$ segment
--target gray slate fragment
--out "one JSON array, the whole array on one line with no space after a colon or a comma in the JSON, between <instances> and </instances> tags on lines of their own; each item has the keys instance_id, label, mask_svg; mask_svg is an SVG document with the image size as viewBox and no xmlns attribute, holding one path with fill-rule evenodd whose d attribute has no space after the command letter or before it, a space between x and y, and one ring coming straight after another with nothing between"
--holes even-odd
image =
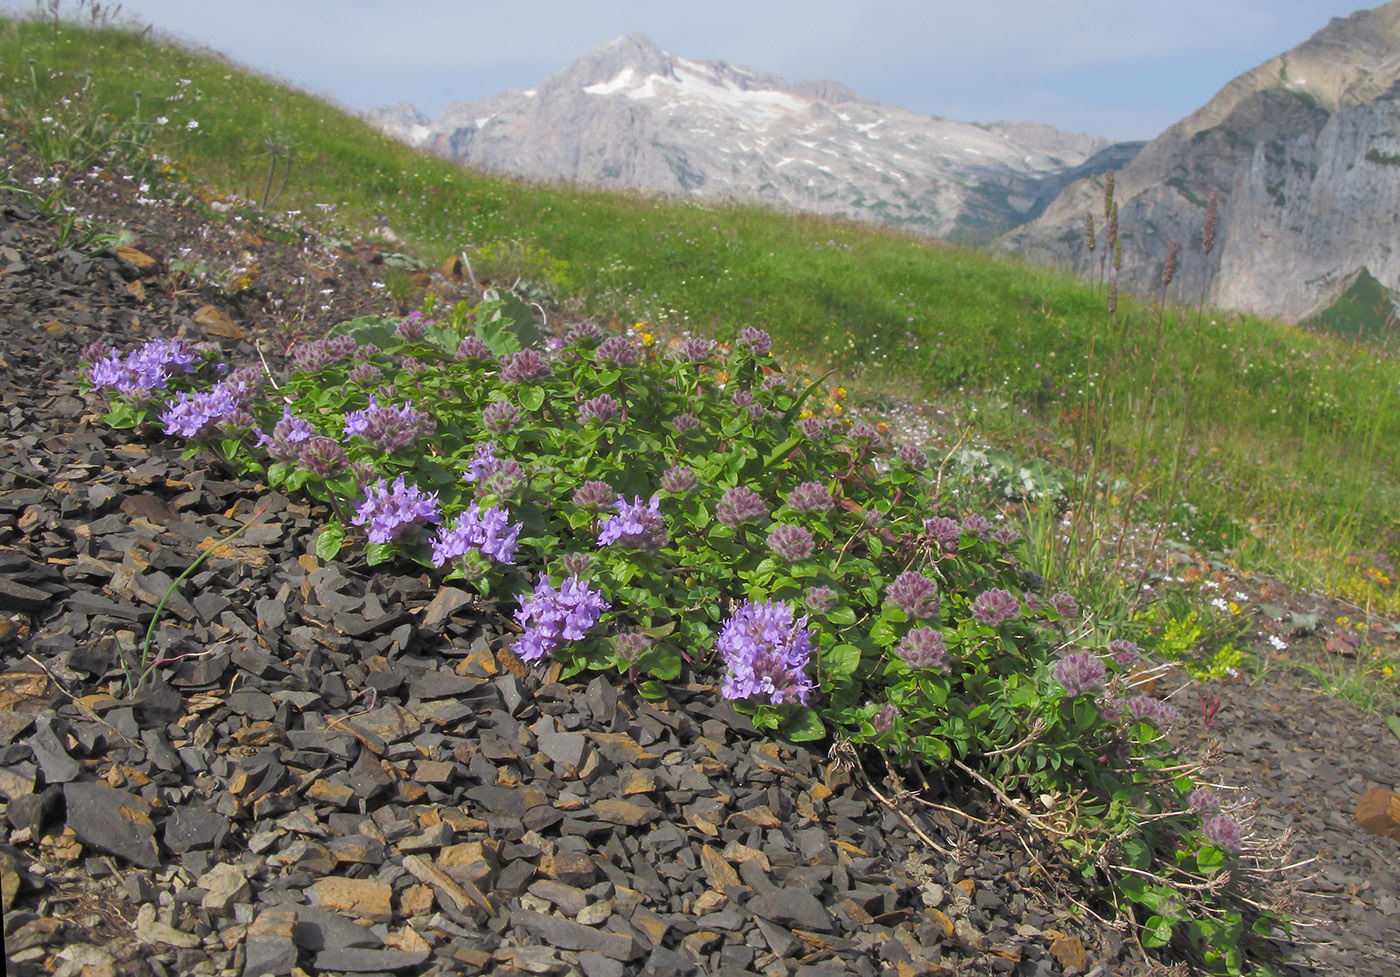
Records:
<instances>
[{"instance_id":1,"label":"gray slate fragment","mask_svg":"<svg viewBox=\"0 0 1400 977\"><path fill-rule=\"evenodd\" d=\"M304 949L318 953L329 948L360 948L381 949L384 943L371 929L357 925L351 920L333 911L318 906L304 905L297 907L297 919L294 934L295 944Z\"/></svg>"},{"instance_id":2,"label":"gray slate fragment","mask_svg":"<svg viewBox=\"0 0 1400 977\"><path fill-rule=\"evenodd\" d=\"M425 950L415 951L405 951L393 949L364 949L343 948L324 950L317 955L315 965L318 972L379 973L414 969L428 959L429 952Z\"/></svg>"},{"instance_id":3,"label":"gray slate fragment","mask_svg":"<svg viewBox=\"0 0 1400 977\"><path fill-rule=\"evenodd\" d=\"M53 784L67 783L76 779L82 769L80 763L70 756L52 727L51 718L46 716L35 719L35 732L26 740L48 783Z\"/></svg>"},{"instance_id":4,"label":"gray slate fragment","mask_svg":"<svg viewBox=\"0 0 1400 977\"><path fill-rule=\"evenodd\" d=\"M550 945L561 949L593 951L616 960L630 960L637 954L638 946L635 939L630 936L590 927L575 922L522 909L515 909L510 914L510 926L521 928Z\"/></svg>"},{"instance_id":5,"label":"gray slate fragment","mask_svg":"<svg viewBox=\"0 0 1400 977\"><path fill-rule=\"evenodd\" d=\"M119 856L143 868L157 868L160 861L146 802L138 796L101 784L89 782L74 782L64 785L67 822L82 843Z\"/></svg>"},{"instance_id":6,"label":"gray slate fragment","mask_svg":"<svg viewBox=\"0 0 1400 977\"><path fill-rule=\"evenodd\" d=\"M221 848L227 838L230 828L229 819L206 807L195 804L187 804L174 808L164 824L163 843L172 853L181 854L193 850Z\"/></svg>"}]
</instances>

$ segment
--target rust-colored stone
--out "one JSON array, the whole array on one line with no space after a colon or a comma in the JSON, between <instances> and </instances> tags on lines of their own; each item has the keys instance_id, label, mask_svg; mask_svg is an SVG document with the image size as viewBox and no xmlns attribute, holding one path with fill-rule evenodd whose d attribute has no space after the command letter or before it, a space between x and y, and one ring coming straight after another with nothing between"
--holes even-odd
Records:
<instances>
[{"instance_id":1,"label":"rust-colored stone","mask_svg":"<svg viewBox=\"0 0 1400 977\"><path fill-rule=\"evenodd\" d=\"M1355 811L1356 822L1363 828L1378 835L1400 841L1400 797L1395 791L1382 787L1375 787L1364 794L1358 802Z\"/></svg>"}]
</instances>

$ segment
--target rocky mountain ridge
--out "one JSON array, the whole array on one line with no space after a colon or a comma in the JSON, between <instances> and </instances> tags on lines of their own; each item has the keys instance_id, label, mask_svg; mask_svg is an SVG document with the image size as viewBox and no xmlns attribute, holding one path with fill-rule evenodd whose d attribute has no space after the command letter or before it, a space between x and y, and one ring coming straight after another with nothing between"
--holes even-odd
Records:
<instances>
[{"instance_id":1,"label":"rocky mountain ridge","mask_svg":"<svg viewBox=\"0 0 1400 977\"><path fill-rule=\"evenodd\" d=\"M790 83L779 77L722 62L692 60L662 51L643 34L631 34L597 48L533 88L508 91L475 102L452 102L436 121L404 102L374 111L366 118L393 137L469 165L532 179L654 190L711 199L737 199L889 224L936 237L966 240L987 238L1033 218L1072 180L1125 163L1141 144L1118 144L1033 123L976 125L922 115L872 101L829 79Z\"/></svg>"},{"instance_id":2,"label":"rocky mountain ridge","mask_svg":"<svg viewBox=\"0 0 1400 977\"><path fill-rule=\"evenodd\" d=\"M1121 283L1144 294L1158 292L1170 240L1181 244L1181 262L1168 297L1193 303L1203 295L1212 304L1296 322L1320 315L1363 275L1387 289L1391 306L1376 313L1380 321L1391 317L1400 280L1400 252L1394 248L1400 224L1400 0L1334 20L1307 41L1232 80L1204 106L1164 131L1117 173L1115 191L1124 243ZM1084 240L1085 214L1092 214L1103 231L1103 177L1095 173L1070 185L1038 218L1002 237L998 246L1038 262L1063 264L1083 274L1098 273L1101 255L1090 255ZM1207 201L1213 191L1220 195L1216 248L1207 256L1201 246Z\"/></svg>"}]
</instances>

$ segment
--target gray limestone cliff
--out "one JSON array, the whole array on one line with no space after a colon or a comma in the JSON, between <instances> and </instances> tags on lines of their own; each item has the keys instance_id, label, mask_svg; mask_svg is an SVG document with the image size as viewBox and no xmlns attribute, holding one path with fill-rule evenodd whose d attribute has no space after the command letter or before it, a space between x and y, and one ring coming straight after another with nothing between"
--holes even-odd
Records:
<instances>
[{"instance_id":1,"label":"gray limestone cliff","mask_svg":"<svg viewBox=\"0 0 1400 977\"><path fill-rule=\"evenodd\" d=\"M1166 130L1116 173L1115 186L1124 246L1121 282L1139 293L1157 294L1169 241L1179 241L1182 261L1168 297L1193 304L1203 293L1211 304L1297 322L1331 306L1363 271L1395 295L1400 278L1400 0L1334 20L1305 43L1234 79L1203 107ZM1099 241L1103 241L1103 176L1097 173L1068 186L1037 219L1002 236L997 246L1037 261L1071 267L1082 274L1098 274L1102 252L1090 256L1084 241L1085 213L1093 213ZM1215 248L1208 257L1201 248L1207 201L1213 190L1219 194L1220 212Z\"/></svg>"}]
</instances>

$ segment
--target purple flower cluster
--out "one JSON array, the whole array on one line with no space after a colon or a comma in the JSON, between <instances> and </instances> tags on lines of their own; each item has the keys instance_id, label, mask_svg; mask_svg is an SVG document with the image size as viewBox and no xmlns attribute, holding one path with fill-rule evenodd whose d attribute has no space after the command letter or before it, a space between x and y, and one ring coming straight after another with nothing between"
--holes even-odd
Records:
<instances>
[{"instance_id":1,"label":"purple flower cluster","mask_svg":"<svg viewBox=\"0 0 1400 977\"><path fill-rule=\"evenodd\" d=\"M438 493L425 494L415 485L406 485L401 474L390 487L382 477L375 486L366 486L366 498L350 521L357 526L368 526L367 536L370 543L388 543L421 525L439 522Z\"/></svg>"},{"instance_id":2,"label":"purple flower cluster","mask_svg":"<svg viewBox=\"0 0 1400 977\"><path fill-rule=\"evenodd\" d=\"M698 432L701 427L701 422L693 415L687 412L673 417L672 422L678 433L683 437L692 435Z\"/></svg>"},{"instance_id":3,"label":"purple flower cluster","mask_svg":"<svg viewBox=\"0 0 1400 977\"><path fill-rule=\"evenodd\" d=\"M400 451L413 445L419 438L432 432L435 426L433 419L426 413L413 410L411 400L401 407L380 406L375 395L371 395L367 409L346 412L343 431L345 441L358 436L374 447L387 453Z\"/></svg>"},{"instance_id":4,"label":"purple flower cluster","mask_svg":"<svg viewBox=\"0 0 1400 977\"><path fill-rule=\"evenodd\" d=\"M947 517L936 517L924 520L924 529L926 534L931 535L945 553L956 553L960 544L962 528L957 521Z\"/></svg>"},{"instance_id":5,"label":"purple flower cluster","mask_svg":"<svg viewBox=\"0 0 1400 977\"><path fill-rule=\"evenodd\" d=\"M259 447L264 447L273 461L288 462L299 457L302 445L316 435L316 430L308 421L293 414L290 405L284 405L284 411L281 419L275 424L271 436L259 429L254 429Z\"/></svg>"},{"instance_id":6,"label":"purple flower cluster","mask_svg":"<svg viewBox=\"0 0 1400 977\"><path fill-rule=\"evenodd\" d=\"M422 339L425 334L426 325L435 324L435 320L426 320L422 312L418 310L413 310L396 325L396 334L402 339L408 341L414 341Z\"/></svg>"},{"instance_id":7,"label":"purple flower cluster","mask_svg":"<svg viewBox=\"0 0 1400 977\"><path fill-rule=\"evenodd\" d=\"M499 563L512 566L518 536L522 527L521 523L510 524L507 510L495 506L482 510L477 503L472 503L467 511L461 514L454 526L441 528L432 543L434 565L440 567L464 557L471 551L479 551Z\"/></svg>"},{"instance_id":8,"label":"purple flower cluster","mask_svg":"<svg viewBox=\"0 0 1400 977\"><path fill-rule=\"evenodd\" d=\"M504 357L500 371L501 382L512 383L527 383L548 377L551 371L548 363L538 351L527 349Z\"/></svg>"},{"instance_id":9,"label":"purple flower cluster","mask_svg":"<svg viewBox=\"0 0 1400 977\"><path fill-rule=\"evenodd\" d=\"M971 513L963 519L961 528L976 535L980 538L986 539L992 529L992 523L979 513Z\"/></svg>"},{"instance_id":10,"label":"purple flower cluster","mask_svg":"<svg viewBox=\"0 0 1400 977\"><path fill-rule=\"evenodd\" d=\"M892 729L899 715L899 710L890 702L877 711L871 718L871 724L877 734L882 734Z\"/></svg>"},{"instance_id":11,"label":"purple flower cluster","mask_svg":"<svg viewBox=\"0 0 1400 977\"><path fill-rule=\"evenodd\" d=\"M593 346L599 344L603 339L603 333L596 324L588 321L581 321L573 326L565 336L565 345L576 345Z\"/></svg>"},{"instance_id":12,"label":"purple flower cluster","mask_svg":"<svg viewBox=\"0 0 1400 977\"><path fill-rule=\"evenodd\" d=\"M549 655L564 641L581 641L589 629L596 625L602 613L610 607L599 592L592 591L579 577L570 576L557 590L543 577L528 598L522 596L520 609L515 614L515 620L526 629L514 646L522 661L536 661Z\"/></svg>"},{"instance_id":13,"label":"purple flower cluster","mask_svg":"<svg viewBox=\"0 0 1400 977\"><path fill-rule=\"evenodd\" d=\"M490 347L482 340L474 336L468 336L461 340L455 352L455 359L472 362L492 362L495 358Z\"/></svg>"},{"instance_id":14,"label":"purple flower cluster","mask_svg":"<svg viewBox=\"0 0 1400 977\"><path fill-rule=\"evenodd\" d=\"M592 563L592 556L589 552L575 551L566 554L560 561L566 575L580 577L584 575Z\"/></svg>"},{"instance_id":15,"label":"purple flower cluster","mask_svg":"<svg viewBox=\"0 0 1400 977\"><path fill-rule=\"evenodd\" d=\"M771 348L771 338L766 331L753 327L746 327L740 334L737 341L738 345L748 350L754 357L762 357L767 355Z\"/></svg>"},{"instance_id":16,"label":"purple flower cluster","mask_svg":"<svg viewBox=\"0 0 1400 977\"><path fill-rule=\"evenodd\" d=\"M677 358L683 361L691 363L702 363L708 360L715 345L712 340L697 338L690 338L683 343L676 354Z\"/></svg>"},{"instance_id":17,"label":"purple flower cluster","mask_svg":"<svg viewBox=\"0 0 1400 977\"><path fill-rule=\"evenodd\" d=\"M605 393L583 402L579 408L579 420L585 424L594 423L603 424L618 415L619 406L615 398Z\"/></svg>"},{"instance_id":18,"label":"purple flower cluster","mask_svg":"<svg viewBox=\"0 0 1400 977\"><path fill-rule=\"evenodd\" d=\"M774 390L786 390L789 386L789 381L782 374L776 373L772 373L764 376L760 384L760 391L767 392Z\"/></svg>"},{"instance_id":19,"label":"purple flower cluster","mask_svg":"<svg viewBox=\"0 0 1400 977\"><path fill-rule=\"evenodd\" d=\"M619 497L616 491L606 482L595 480L586 482L574 491L572 498L573 503L581 508L599 508L612 504L613 500Z\"/></svg>"},{"instance_id":20,"label":"purple flower cluster","mask_svg":"<svg viewBox=\"0 0 1400 977\"><path fill-rule=\"evenodd\" d=\"M786 500L791 507L801 512L827 512L835 506L835 500L824 484L816 481L808 481L800 484L789 493Z\"/></svg>"},{"instance_id":21,"label":"purple flower cluster","mask_svg":"<svg viewBox=\"0 0 1400 977\"><path fill-rule=\"evenodd\" d=\"M640 359L641 351L633 342L624 337L618 336L612 336L602 341L595 353L595 357L598 362L619 366L628 366L635 365Z\"/></svg>"},{"instance_id":22,"label":"purple flower cluster","mask_svg":"<svg viewBox=\"0 0 1400 977\"><path fill-rule=\"evenodd\" d=\"M1113 660L1122 667L1128 668L1138 663L1141 657L1139 649L1135 642L1125 639L1117 639L1109 642L1108 649Z\"/></svg>"},{"instance_id":23,"label":"purple flower cluster","mask_svg":"<svg viewBox=\"0 0 1400 977\"><path fill-rule=\"evenodd\" d=\"M515 404L504 400L493 400L482 410L482 425L488 430L497 434L504 434L511 430L519 421L520 413Z\"/></svg>"},{"instance_id":24,"label":"purple flower cluster","mask_svg":"<svg viewBox=\"0 0 1400 977\"><path fill-rule=\"evenodd\" d=\"M213 386L210 390L195 393L192 397L183 392L178 393L176 400L167 402L166 409L160 416L167 434L178 435L194 440L205 438L213 434L216 429L225 424L251 423L251 419L244 408L244 401L249 393L248 383L242 381L234 382L226 380Z\"/></svg>"},{"instance_id":25,"label":"purple flower cluster","mask_svg":"<svg viewBox=\"0 0 1400 977\"><path fill-rule=\"evenodd\" d=\"M887 587L885 595L887 600L910 617L918 619L931 617L938 613L939 597L936 583L917 570L910 570L901 574Z\"/></svg>"},{"instance_id":26,"label":"purple flower cluster","mask_svg":"<svg viewBox=\"0 0 1400 977\"><path fill-rule=\"evenodd\" d=\"M1107 680L1106 670L1101 660L1094 654L1086 652L1067 655L1057 661L1051 670L1055 680L1071 698L1076 697L1104 685Z\"/></svg>"},{"instance_id":27,"label":"purple flower cluster","mask_svg":"<svg viewBox=\"0 0 1400 977\"><path fill-rule=\"evenodd\" d=\"M1217 812L1220 808L1220 801L1216 794L1207 787L1198 787L1189 793L1187 799L1188 804L1192 810L1203 816Z\"/></svg>"},{"instance_id":28,"label":"purple flower cluster","mask_svg":"<svg viewBox=\"0 0 1400 977\"><path fill-rule=\"evenodd\" d=\"M881 441L880 435L876 428L867 422L862 421L852 425L848 433L851 440L858 443L877 444Z\"/></svg>"},{"instance_id":29,"label":"purple flower cluster","mask_svg":"<svg viewBox=\"0 0 1400 977\"><path fill-rule=\"evenodd\" d=\"M654 640L636 628L614 636L611 643L615 654L630 665L635 662L653 646Z\"/></svg>"},{"instance_id":30,"label":"purple flower cluster","mask_svg":"<svg viewBox=\"0 0 1400 977\"><path fill-rule=\"evenodd\" d=\"M520 463L512 459L497 459L495 455L495 443L491 441L478 442L475 456L462 476L463 481L477 483L481 491L491 495L504 496L510 495L525 476L525 469Z\"/></svg>"},{"instance_id":31,"label":"purple flower cluster","mask_svg":"<svg viewBox=\"0 0 1400 977\"><path fill-rule=\"evenodd\" d=\"M949 671L948 656L944 634L939 630L928 627L921 627L912 630L902 638L896 650L901 659L912 669L921 670Z\"/></svg>"},{"instance_id":32,"label":"purple flower cluster","mask_svg":"<svg viewBox=\"0 0 1400 977\"><path fill-rule=\"evenodd\" d=\"M94 389L111 387L123 394L144 394L152 390L165 388L174 370L188 375L199 370L200 352L194 344L184 339L164 340L158 339L147 341L124 357L109 347L95 345L86 351L84 357L88 362L88 377Z\"/></svg>"},{"instance_id":33,"label":"purple flower cluster","mask_svg":"<svg viewBox=\"0 0 1400 977\"><path fill-rule=\"evenodd\" d=\"M716 516L721 523L731 527L737 527L745 522L760 519L767 515L768 510L761 497L753 490L743 485L728 490L723 494L717 507Z\"/></svg>"},{"instance_id":34,"label":"purple flower cluster","mask_svg":"<svg viewBox=\"0 0 1400 977\"><path fill-rule=\"evenodd\" d=\"M928 456L924 450L914 445L904 444L898 448L897 455L902 463L915 470L920 470L928 466Z\"/></svg>"},{"instance_id":35,"label":"purple flower cluster","mask_svg":"<svg viewBox=\"0 0 1400 977\"><path fill-rule=\"evenodd\" d=\"M825 439L830 427L830 423L824 419L813 417L809 417L799 421L799 428L804 436L810 441L820 441Z\"/></svg>"},{"instance_id":36,"label":"purple flower cluster","mask_svg":"<svg viewBox=\"0 0 1400 977\"><path fill-rule=\"evenodd\" d=\"M1048 602L1053 611L1062 617L1072 617L1079 614L1079 606L1074 596L1066 592L1058 592L1049 597Z\"/></svg>"},{"instance_id":37,"label":"purple flower cluster","mask_svg":"<svg viewBox=\"0 0 1400 977\"><path fill-rule=\"evenodd\" d=\"M659 494L652 494L648 504L643 505L639 496L634 496L633 503L628 503L624 496L618 495L615 504L618 513L604 521L600 529L599 546L616 545L620 548L636 550L647 553L654 553L669 541L665 520L659 510Z\"/></svg>"},{"instance_id":38,"label":"purple flower cluster","mask_svg":"<svg viewBox=\"0 0 1400 977\"><path fill-rule=\"evenodd\" d=\"M804 604L808 610L815 614L825 614L835 606L837 595L833 589L824 585L816 585L807 590L804 600Z\"/></svg>"},{"instance_id":39,"label":"purple flower cluster","mask_svg":"<svg viewBox=\"0 0 1400 977\"><path fill-rule=\"evenodd\" d=\"M668 468L662 477L660 484L661 490L672 495L682 495L694 490L698 484L696 477L689 467L677 465Z\"/></svg>"},{"instance_id":40,"label":"purple flower cluster","mask_svg":"<svg viewBox=\"0 0 1400 977\"><path fill-rule=\"evenodd\" d=\"M347 456L341 444L332 438L316 435L302 442L297 457L299 467L323 479L328 478L345 470L348 460Z\"/></svg>"},{"instance_id":41,"label":"purple flower cluster","mask_svg":"<svg viewBox=\"0 0 1400 977\"><path fill-rule=\"evenodd\" d=\"M1022 535L1021 531L1015 527L1011 526L1003 526L991 534L991 539L1003 545L1009 546L1019 541Z\"/></svg>"},{"instance_id":42,"label":"purple flower cluster","mask_svg":"<svg viewBox=\"0 0 1400 977\"><path fill-rule=\"evenodd\" d=\"M767 544L770 550L787 562L794 563L810 558L815 551L815 541L811 532L801 525L783 524L773 528L767 539Z\"/></svg>"},{"instance_id":43,"label":"purple flower cluster","mask_svg":"<svg viewBox=\"0 0 1400 977\"><path fill-rule=\"evenodd\" d=\"M1170 729L1180 718L1180 711L1168 702L1145 695L1135 695L1124 702L1124 715L1134 721L1150 721L1163 731Z\"/></svg>"},{"instance_id":44,"label":"purple flower cluster","mask_svg":"<svg viewBox=\"0 0 1400 977\"><path fill-rule=\"evenodd\" d=\"M347 372L347 382L363 386L371 386L377 383L382 376L382 370L373 364L366 362L359 362Z\"/></svg>"},{"instance_id":45,"label":"purple flower cluster","mask_svg":"<svg viewBox=\"0 0 1400 977\"><path fill-rule=\"evenodd\" d=\"M795 700L805 705L814 685L805 672L812 650L806 617L796 618L792 607L786 602L773 603L772 599L760 605L748 599L724 624L716 646L727 668L721 694L730 699L746 699L763 694L773 705Z\"/></svg>"},{"instance_id":46,"label":"purple flower cluster","mask_svg":"<svg viewBox=\"0 0 1400 977\"><path fill-rule=\"evenodd\" d=\"M329 339L315 340L298 343L292 348L291 353L295 368L300 371L309 373L318 371L324 367L356 354L358 344L350 336L338 336Z\"/></svg>"},{"instance_id":47,"label":"purple flower cluster","mask_svg":"<svg viewBox=\"0 0 1400 977\"><path fill-rule=\"evenodd\" d=\"M985 625L995 627L1019 615L1021 610L1018 603L1008 590L1000 588L992 588L978 595L971 604L973 620Z\"/></svg>"},{"instance_id":48,"label":"purple flower cluster","mask_svg":"<svg viewBox=\"0 0 1400 977\"><path fill-rule=\"evenodd\" d=\"M1217 848L1227 851L1237 851L1242 847L1243 839L1243 829L1233 818L1222 814L1217 814L1205 819L1202 824L1202 830L1209 842Z\"/></svg>"}]
</instances>

